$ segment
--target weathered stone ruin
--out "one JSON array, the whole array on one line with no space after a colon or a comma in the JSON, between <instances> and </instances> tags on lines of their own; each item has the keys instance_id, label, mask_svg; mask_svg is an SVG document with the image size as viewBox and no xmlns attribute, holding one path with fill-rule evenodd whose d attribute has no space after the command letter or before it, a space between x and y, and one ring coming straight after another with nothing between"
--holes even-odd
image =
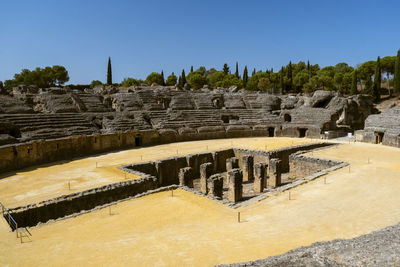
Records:
<instances>
[{"instance_id":1,"label":"weathered stone ruin","mask_svg":"<svg viewBox=\"0 0 400 267\"><path fill-rule=\"evenodd\" d=\"M46 162L51 158L55 160L87 155L109 150L181 141L222 138L264 136L310 137L314 138L339 136L351 131L364 128L364 119L374 111L371 98L361 95L346 98L335 92L316 91L312 97L304 96L277 96L259 92L238 91L234 92L226 89L187 91L169 87L155 86L140 86L125 88L119 88L112 86L99 86L93 89L75 90L55 87L44 89L28 86L18 86L9 94L0 94L0 155L3 155L2 162L7 162L7 168L0 163L0 170L9 170ZM47 157L43 157L42 151L46 151ZM9 149L6 145L10 146L13 153L9 153Z\"/></svg>"},{"instance_id":2,"label":"weathered stone ruin","mask_svg":"<svg viewBox=\"0 0 400 267\"><path fill-rule=\"evenodd\" d=\"M356 131L355 135L357 140L364 142L387 145L391 146L400 147L400 106L396 106L391 108L380 114L375 114L368 116L365 122L365 126L364 130Z\"/></svg>"},{"instance_id":3,"label":"weathered stone ruin","mask_svg":"<svg viewBox=\"0 0 400 267\"><path fill-rule=\"evenodd\" d=\"M124 171L140 175L140 178L108 185L83 191L20 207L13 208L9 210L21 227L31 226L64 217L89 211L102 206L150 193L178 188L178 187L234 207L254 197L278 190L285 190L306 182L337 168L343 167L345 163L334 161L304 156L303 152L333 145L330 143L316 143L295 146L271 151L258 151L233 148L206 153L193 154L185 156L167 158L151 162L143 162L119 167ZM238 167L228 170L225 163L240 158L245 160ZM248 174L250 166L253 161L253 180L243 181L244 165ZM267 166L272 166L269 171L267 175ZM287 169L284 169L284 163L288 163Z\"/></svg>"}]
</instances>

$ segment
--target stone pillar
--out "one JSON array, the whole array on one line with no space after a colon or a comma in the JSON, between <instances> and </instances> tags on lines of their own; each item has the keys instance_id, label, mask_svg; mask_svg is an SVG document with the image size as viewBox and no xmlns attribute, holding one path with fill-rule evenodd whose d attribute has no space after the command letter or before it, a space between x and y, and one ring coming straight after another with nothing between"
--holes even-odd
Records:
<instances>
[{"instance_id":1,"label":"stone pillar","mask_svg":"<svg viewBox=\"0 0 400 267\"><path fill-rule=\"evenodd\" d=\"M239 167L238 163L238 159L234 157L230 158L229 157L226 161L226 171L228 172L233 169L235 169Z\"/></svg>"},{"instance_id":2,"label":"stone pillar","mask_svg":"<svg viewBox=\"0 0 400 267\"><path fill-rule=\"evenodd\" d=\"M193 173L193 169L190 167L184 167L186 168L181 168L179 171L179 184L182 186L186 186L192 188L193 188L193 180L194 178Z\"/></svg>"},{"instance_id":3,"label":"stone pillar","mask_svg":"<svg viewBox=\"0 0 400 267\"><path fill-rule=\"evenodd\" d=\"M276 158L272 158L274 159L270 159L269 166L269 182L268 186L272 188L274 188L281 185L281 175L282 165L282 161Z\"/></svg>"},{"instance_id":4,"label":"stone pillar","mask_svg":"<svg viewBox=\"0 0 400 267\"><path fill-rule=\"evenodd\" d=\"M266 169L266 165L263 163L258 163L254 165L254 189L255 193L262 193L265 186L265 179L266 179L265 175Z\"/></svg>"},{"instance_id":5,"label":"stone pillar","mask_svg":"<svg viewBox=\"0 0 400 267\"><path fill-rule=\"evenodd\" d=\"M234 169L228 172L229 185L228 194L228 200L231 202L235 203L241 200L242 198L242 188L243 176L241 170L238 169Z\"/></svg>"},{"instance_id":6,"label":"stone pillar","mask_svg":"<svg viewBox=\"0 0 400 267\"><path fill-rule=\"evenodd\" d=\"M219 174L213 174L208 180L209 195L211 195L217 198L222 199L223 193L223 177Z\"/></svg>"},{"instance_id":7,"label":"stone pillar","mask_svg":"<svg viewBox=\"0 0 400 267\"><path fill-rule=\"evenodd\" d=\"M208 192L207 183L207 179L211 176L213 168L213 167L212 163L205 163L200 165L200 179L201 189L200 189L203 194L207 194Z\"/></svg>"},{"instance_id":8,"label":"stone pillar","mask_svg":"<svg viewBox=\"0 0 400 267\"><path fill-rule=\"evenodd\" d=\"M254 165L254 160L253 156L247 155L246 155L242 157L242 162L243 180L244 182L251 181L255 180L254 179L253 169Z\"/></svg>"}]
</instances>

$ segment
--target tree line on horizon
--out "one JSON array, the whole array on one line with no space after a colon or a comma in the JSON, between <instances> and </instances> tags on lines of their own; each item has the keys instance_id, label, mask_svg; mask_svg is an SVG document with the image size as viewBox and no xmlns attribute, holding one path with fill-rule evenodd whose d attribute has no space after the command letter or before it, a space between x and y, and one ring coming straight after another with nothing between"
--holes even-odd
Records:
<instances>
[{"instance_id":1,"label":"tree line on horizon","mask_svg":"<svg viewBox=\"0 0 400 267\"><path fill-rule=\"evenodd\" d=\"M400 94L400 49L395 56L378 57L376 61L369 61L359 64L355 68L344 62L339 63L334 66L327 66L322 68L317 64L301 61L295 64L291 62L276 72L272 69L260 70L253 69L250 76L246 65L241 75L239 71L238 61L236 62L234 74L226 62L220 71L214 68L207 69L202 66L195 70L191 65L190 72L186 75L184 68L179 76L172 72L165 80L163 71L150 73L145 80L136 79L131 77L125 79L119 84L113 84L125 87L156 84L166 86L177 86L181 88L188 88L199 89L207 85L210 89L220 87L227 88L234 86L252 91L274 91L278 90L282 93L311 93L318 90L338 91L346 95L354 95L359 93L370 94L377 102L380 98L383 84L390 93ZM42 69L38 68L32 71L25 69L14 75L14 79L5 81L5 88L10 89L18 84L35 85L42 87L46 87L63 84L69 80L68 73L63 66L54 66ZM112 77L111 58L108 58L107 77L107 84L112 85ZM104 84L100 81L95 80L89 85L92 87Z\"/></svg>"}]
</instances>

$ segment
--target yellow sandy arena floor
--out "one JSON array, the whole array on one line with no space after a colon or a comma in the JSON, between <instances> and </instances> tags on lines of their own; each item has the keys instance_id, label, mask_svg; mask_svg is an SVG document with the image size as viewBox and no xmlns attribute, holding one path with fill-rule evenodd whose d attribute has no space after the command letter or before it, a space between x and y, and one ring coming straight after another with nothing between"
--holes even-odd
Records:
<instances>
[{"instance_id":1,"label":"yellow sandy arena floor","mask_svg":"<svg viewBox=\"0 0 400 267\"><path fill-rule=\"evenodd\" d=\"M219 140L177 143L129 150L113 153L109 153L94 157L84 158L71 161L65 161L48 164L29 169L19 171L15 174L6 174L0 178L7 178L5 179L0 179L0 201L8 208L35 203L62 195L73 193L96 187L129 179L137 178L137 176L128 173L125 178L126 173L116 167L126 164L143 161L147 161L165 158L170 156L185 155L192 153L211 151L223 148L232 147L244 147L258 149L270 150L295 144L309 143L313 140L308 139L270 138L246 138L244 139L225 139Z\"/></svg>"},{"instance_id":2,"label":"yellow sandy arena floor","mask_svg":"<svg viewBox=\"0 0 400 267\"><path fill-rule=\"evenodd\" d=\"M350 168L343 168L326 175L326 183L320 178L291 190L291 200L288 199L288 191L246 207L235 210L206 198L176 189L172 198L170 192L163 192L124 202L112 207L110 212L109 207L73 218L58 221L31 228L32 238L24 237L22 245L4 221L0 219L0 265L35 266L43 265L64 266L90 265L169 266L211 266L217 264L253 260L286 252L291 249L318 241L355 237L400 222L400 149L378 145L352 143L313 152L312 156L343 160L350 163ZM173 153L172 149L178 147L184 154L207 149L200 149L208 144L210 151L231 143L227 139L167 145L109 154L113 161L108 167L137 160L138 151L143 152L143 157L162 158ZM274 144L291 145L292 139L274 138L234 139L234 146L239 146L262 149L265 144L272 149ZM25 188L6 183L7 177L0 185L1 199L7 190L4 186L10 186L10 191L19 190L22 195ZM60 169L51 167L36 169L48 175L57 175ZM99 176L113 177L114 172L93 170ZM84 159L92 162L106 160L107 154L99 157ZM13 203L16 195L8 195L5 202ZM237 222L237 211L241 211L242 223ZM306 139L293 139L295 142L311 142ZM34 183L33 188L40 186ZM123 156L119 153L128 153Z\"/></svg>"}]
</instances>

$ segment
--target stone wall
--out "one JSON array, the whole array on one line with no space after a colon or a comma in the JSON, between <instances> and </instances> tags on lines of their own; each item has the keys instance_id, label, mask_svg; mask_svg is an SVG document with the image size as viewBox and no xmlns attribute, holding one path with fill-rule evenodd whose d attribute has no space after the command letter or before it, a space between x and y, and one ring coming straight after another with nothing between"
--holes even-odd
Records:
<instances>
[{"instance_id":1,"label":"stone wall","mask_svg":"<svg viewBox=\"0 0 400 267\"><path fill-rule=\"evenodd\" d=\"M39 223L44 223L50 220L54 220L65 217L70 215L79 213L84 210L90 210L96 207L132 197L134 196L157 188L157 179L151 176L147 176L138 179L116 183L97 188L92 189L81 192L63 196L38 203L16 208L10 210L11 215L18 223L18 227L29 227L37 225Z\"/></svg>"},{"instance_id":2,"label":"stone wall","mask_svg":"<svg viewBox=\"0 0 400 267\"><path fill-rule=\"evenodd\" d=\"M291 174L297 177L306 177L313 174L328 168L330 168L336 165L340 164L340 163L336 161L319 158L310 157L306 156L300 155L301 151L300 153L296 153L291 155L290 158L290 170Z\"/></svg>"}]
</instances>

